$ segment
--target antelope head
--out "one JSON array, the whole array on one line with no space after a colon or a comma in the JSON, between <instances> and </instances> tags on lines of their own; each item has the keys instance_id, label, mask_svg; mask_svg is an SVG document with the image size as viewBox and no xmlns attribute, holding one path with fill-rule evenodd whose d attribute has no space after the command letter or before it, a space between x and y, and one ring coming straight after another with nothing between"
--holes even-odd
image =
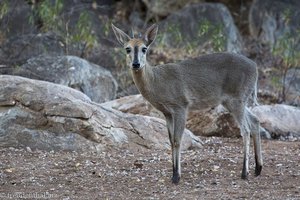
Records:
<instances>
[{"instance_id":1,"label":"antelope head","mask_svg":"<svg viewBox=\"0 0 300 200\"><path fill-rule=\"evenodd\" d=\"M155 39L155 38L157 34L158 27L155 23L147 29L144 34L138 37L131 37L129 36L124 32L112 24L112 28L117 39L120 44L125 48L127 55L127 65L133 70L137 71L145 67L146 63L147 63L146 59L146 55L149 47Z\"/></svg>"}]
</instances>

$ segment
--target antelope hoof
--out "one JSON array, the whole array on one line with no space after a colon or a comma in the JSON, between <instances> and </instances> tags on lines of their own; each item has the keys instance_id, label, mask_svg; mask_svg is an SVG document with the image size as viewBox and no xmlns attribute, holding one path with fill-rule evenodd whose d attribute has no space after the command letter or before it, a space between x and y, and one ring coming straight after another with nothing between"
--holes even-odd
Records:
<instances>
[{"instance_id":1,"label":"antelope hoof","mask_svg":"<svg viewBox=\"0 0 300 200\"><path fill-rule=\"evenodd\" d=\"M255 170L255 175L258 176L260 175L262 170L262 166L260 165L256 165Z\"/></svg>"},{"instance_id":2,"label":"antelope hoof","mask_svg":"<svg viewBox=\"0 0 300 200\"><path fill-rule=\"evenodd\" d=\"M173 174L172 181L172 183L177 185L179 183L180 179L180 178L179 174Z\"/></svg>"},{"instance_id":3,"label":"antelope hoof","mask_svg":"<svg viewBox=\"0 0 300 200\"><path fill-rule=\"evenodd\" d=\"M242 174L241 177L243 180L248 180L248 175L246 174Z\"/></svg>"},{"instance_id":4,"label":"antelope hoof","mask_svg":"<svg viewBox=\"0 0 300 200\"><path fill-rule=\"evenodd\" d=\"M242 173L241 178L245 180L248 180L248 172L245 171L247 170L243 170Z\"/></svg>"}]
</instances>

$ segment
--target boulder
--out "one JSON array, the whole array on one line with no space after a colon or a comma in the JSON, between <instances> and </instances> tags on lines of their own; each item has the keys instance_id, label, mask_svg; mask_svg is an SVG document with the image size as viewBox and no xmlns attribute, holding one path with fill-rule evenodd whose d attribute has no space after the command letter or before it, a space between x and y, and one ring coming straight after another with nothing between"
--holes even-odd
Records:
<instances>
[{"instance_id":1,"label":"boulder","mask_svg":"<svg viewBox=\"0 0 300 200\"><path fill-rule=\"evenodd\" d=\"M192 3L197 1L195 0L188 0L184 1L172 0L164 0L156 1L146 0L142 0L145 4L147 8L147 11L150 12L152 17L165 17L174 12L175 12L186 5L187 4ZM148 14L149 16L149 13Z\"/></svg>"},{"instance_id":2,"label":"boulder","mask_svg":"<svg viewBox=\"0 0 300 200\"><path fill-rule=\"evenodd\" d=\"M296 107L285 105L280 104L277 104L273 105L267 105L257 106L252 109L253 113L258 117L261 124L264 128L270 132L273 138L299 138L300 140L300 109Z\"/></svg>"},{"instance_id":3,"label":"boulder","mask_svg":"<svg viewBox=\"0 0 300 200\"><path fill-rule=\"evenodd\" d=\"M156 109L146 100L144 98L141 94L136 94L138 95L132 95L123 97L110 101L102 103L101 105L106 108L118 110L125 113L129 113L142 115L155 117L159 118L164 119L164 117L162 113Z\"/></svg>"},{"instance_id":4,"label":"boulder","mask_svg":"<svg viewBox=\"0 0 300 200\"><path fill-rule=\"evenodd\" d=\"M293 69L289 69L286 76L286 86L285 86L287 90L286 93L286 99L288 103L292 105L296 105L300 106L300 69L292 68Z\"/></svg>"},{"instance_id":5,"label":"boulder","mask_svg":"<svg viewBox=\"0 0 300 200\"><path fill-rule=\"evenodd\" d=\"M185 6L184 8L170 15L159 24L159 30L156 42L154 44L155 47L164 51L172 50L173 51L179 51L180 55L193 56L197 56L201 53L206 52L227 51L234 52L240 52L242 47L241 37L235 25L232 17L227 7L219 3L198 3Z\"/></svg>"},{"instance_id":6,"label":"boulder","mask_svg":"<svg viewBox=\"0 0 300 200\"><path fill-rule=\"evenodd\" d=\"M27 71L26 74L16 74L17 75L38 79L50 81L52 77L47 75L47 73L44 75L39 72L34 76L36 65L30 67L29 65L36 62L40 64L39 69L42 65L46 68L41 71L52 71L51 66L46 64L54 64L54 62L60 62L62 58L67 52L62 38L53 33L43 33L41 34L33 34L21 35L8 38L1 46L0 51L0 74L15 74L17 68L24 73L22 69L25 66L34 72L32 73ZM122 48L112 48L112 42L107 42L96 45L93 49L93 51L86 55L86 60L98 65L96 68L103 69L102 72L107 71L101 76L104 77L113 75L120 86L123 95L134 94L138 92L134 85L125 61L125 57L121 52ZM72 55L79 55L78 51L70 46L68 54ZM75 60L75 58L68 55L65 59L71 60ZM111 96L114 96L115 91L113 91ZM74 61L77 63L84 63L82 62ZM107 80L102 83L107 84ZM117 86L113 82L111 85ZM111 98L107 99L104 97L105 100L110 100ZM107 72L108 69L111 73L111 74ZM111 88L110 90L117 90L115 89ZM84 70L84 67L79 69ZM80 60L77 57L76 60ZM48 61L52 59L52 62ZM45 63L42 63L44 59Z\"/></svg>"},{"instance_id":7,"label":"boulder","mask_svg":"<svg viewBox=\"0 0 300 200\"><path fill-rule=\"evenodd\" d=\"M240 135L239 129L230 113L224 109L221 105L213 109L205 111L190 111L188 117L186 127L190 130L196 135L203 136L208 136L231 137L239 137ZM164 119L163 114L157 110L140 95L133 95L125 97L108 102L103 103L102 105L107 108L119 110L123 112L128 113L138 114L158 117Z\"/></svg>"},{"instance_id":8,"label":"boulder","mask_svg":"<svg viewBox=\"0 0 300 200\"><path fill-rule=\"evenodd\" d=\"M29 1L11 0L3 2L8 4L8 13L4 15L0 22L0 74L10 74L12 68L21 66L29 59L39 56L55 56L72 55L84 58L89 61L105 68L111 72L120 86L120 95L136 94L137 92L126 66L124 54L120 53L119 48L115 49L117 42L114 35L111 31L111 21L122 21L120 16L114 14L117 12L123 12L118 9L118 3L111 1L105 1L67 0L61 1L63 6L58 13L48 13L50 18L53 14L58 15L59 20L56 25L49 30L43 26L48 24L37 17L35 10L47 1ZM87 21L91 26L91 30L87 30L88 26L83 28L78 24L81 14L88 16ZM75 33L79 34L89 42L94 41L92 45L87 45L83 39L75 37L76 41L69 36ZM97 41L91 39L90 35L94 35ZM128 27L128 22L120 22L123 24ZM53 6L54 0L49 2ZM46 7L46 11L51 9ZM83 31L88 33L84 35Z\"/></svg>"},{"instance_id":9,"label":"boulder","mask_svg":"<svg viewBox=\"0 0 300 200\"><path fill-rule=\"evenodd\" d=\"M272 46L278 41L278 39L283 37L287 34L291 34L290 36L297 38L296 41L298 41L298 47L300 48L299 38L300 22L299 20L300 16L300 1L296 0L290 0L286 1L278 0L254 0L251 7L249 15L249 24L250 34L255 38L259 39L262 43L269 44Z\"/></svg>"},{"instance_id":10,"label":"boulder","mask_svg":"<svg viewBox=\"0 0 300 200\"><path fill-rule=\"evenodd\" d=\"M8 62L18 61L18 65L23 61L41 54L70 55L74 55L87 58L92 52L90 48L85 48L87 44L85 44L86 40L91 41L91 35L95 35L97 40L92 46L101 50L112 46L111 39L115 37L109 33L111 21L114 11L114 6L115 2L111 1L103 1L99 2L80 0L68 0L60 1L62 8L54 8L54 1L29 1L12 0L4 2L8 10L6 14L4 7L0 14L4 14L0 24L0 42L1 46L0 53L0 61L5 60ZM107 66L103 62L103 58L107 58L103 54L111 58L110 54L102 53L97 55L102 58L102 62L97 64L103 66ZM49 15L43 19L38 16L38 10L43 13L47 12ZM57 23L53 25L50 19L56 19ZM86 14L87 18L80 18L81 14ZM86 27L82 27L82 23L88 23ZM80 38L77 37L73 38L75 34L80 35ZM88 25L91 25L91 30L88 30ZM6 52L1 52L4 46ZM88 34L83 33L85 30ZM99 59L93 59L93 61ZM90 56L94 57L95 55Z\"/></svg>"},{"instance_id":11,"label":"boulder","mask_svg":"<svg viewBox=\"0 0 300 200\"><path fill-rule=\"evenodd\" d=\"M228 137L240 137L240 130L232 115L225 109L221 106L219 106L215 108L210 110L204 111L191 111L188 116L187 125L186 125L188 129L192 131L195 135L207 136Z\"/></svg>"},{"instance_id":12,"label":"boulder","mask_svg":"<svg viewBox=\"0 0 300 200\"><path fill-rule=\"evenodd\" d=\"M116 110L106 108L98 104L92 102L89 97L78 91L68 87L48 82L35 80L16 76L0 75L0 147L30 147L31 149L52 150L99 151L109 147L134 149L155 148L163 149L170 148L167 131L163 120L156 118L130 114L126 114ZM201 147L201 141L189 131L185 130L184 134L183 149Z\"/></svg>"},{"instance_id":13,"label":"boulder","mask_svg":"<svg viewBox=\"0 0 300 200\"><path fill-rule=\"evenodd\" d=\"M1 64L5 64L11 67L16 65L18 66L24 64L28 59L42 55L54 56L61 55L65 55L65 49L62 42L64 40L52 33L44 33L42 34L28 34L13 36L9 37L1 46L0 51L0 60Z\"/></svg>"},{"instance_id":14,"label":"boulder","mask_svg":"<svg viewBox=\"0 0 300 200\"><path fill-rule=\"evenodd\" d=\"M2 3L6 4L8 9L6 14L2 16L0 24L1 32L5 34L5 37L9 37L16 36L23 34L27 34L36 33L37 31L36 27L31 23L29 19L32 14L32 10L30 5L24 1L15 0L11 0L9 1L1 1L1 7L2 9ZM5 11L1 9L1 13L2 12Z\"/></svg>"},{"instance_id":15,"label":"boulder","mask_svg":"<svg viewBox=\"0 0 300 200\"><path fill-rule=\"evenodd\" d=\"M260 89L258 94L261 100L263 100L265 104L274 104L279 102L283 102L286 104L296 106L300 106L300 69L295 67L291 67L291 68L287 70L285 77L285 81L283 81L283 71L275 68L269 68L265 70L260 72L262 78L259 83L261 89ZM283 86L285 86L285 96L283 99L282 90Z\"/></svg>"},{"instance_id":16,"label":"boulder","mask_svg":"<svg viewBox=\"0 0 300 200\"><path fill-rule=\"evenodd\" d=\"M116 97L117 85L116 81L110 72L102 67L91 63L83 59L73 56L39 56L34 58L29 59L26 63L21 66L12 69L11 74L25 77L33 79L43 80L60 84L68 86L78 90L82 92L91 98L91 100L99 103L113 99Z\"/></svg>"}]
</instances>

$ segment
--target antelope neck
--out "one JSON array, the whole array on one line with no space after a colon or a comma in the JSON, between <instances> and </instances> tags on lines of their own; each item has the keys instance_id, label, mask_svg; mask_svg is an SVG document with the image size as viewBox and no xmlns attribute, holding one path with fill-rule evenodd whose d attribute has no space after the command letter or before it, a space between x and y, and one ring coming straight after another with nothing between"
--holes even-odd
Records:
<instances>
[{"instance_id":1,"label":"antelope neck","mask_svg":"<svg viewBox=\"0 0 300 200\"><path fill-rule=\"evenodd\" d=\"M132 74L135 84L140 92L143 96L147 97L150 95L152 82L153 78L153 73L152 68L147 62L144 67L138 70L132 70Z\"/></svg>"}]
</instances>

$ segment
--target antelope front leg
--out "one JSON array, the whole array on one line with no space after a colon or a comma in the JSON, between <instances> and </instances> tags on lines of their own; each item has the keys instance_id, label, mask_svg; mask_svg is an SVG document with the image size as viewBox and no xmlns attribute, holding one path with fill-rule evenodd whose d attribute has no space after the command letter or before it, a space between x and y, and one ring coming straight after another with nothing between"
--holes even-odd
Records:
<instances>
[{"instance_id":1,"label":"antelope front leg","mask_svg":"<svg viewBox=\"0 0 300 200\"><path fill-rule=\"evenodd\" d=\"M169 138L171 146L172 152L172 162L173 166L172 164L173 170L173 178L174 176L175 168L174 163L174 159L175 161L174 156L175 156L174 151L174 123L173 116L171 115L165 115L166 120L166 124L168 131Z\"/></svg>"},{"instance_id":2,"label":"antelope front leg","mask_svg":"<svg viewBox=\"0 0 300 200\"><path fill-rule=\"evenodd\" d=\"M175 111L175 113L170 116L172 117L167 118L167 126L168 128L170 141L172 149L172 154L173 172L172 181L174 184L178 184L180 179L181 174L180 153L181 140L185 126L186 114L186 109L180 109Z\"/></svg>"}]
</instances>

